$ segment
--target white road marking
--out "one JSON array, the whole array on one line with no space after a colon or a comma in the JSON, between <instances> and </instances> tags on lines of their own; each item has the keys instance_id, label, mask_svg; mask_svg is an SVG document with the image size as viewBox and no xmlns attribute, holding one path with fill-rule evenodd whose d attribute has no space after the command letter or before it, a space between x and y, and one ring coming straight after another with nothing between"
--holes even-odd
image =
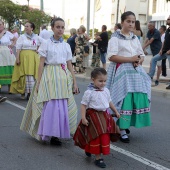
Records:
<instances>
[{"instance_id":1,"label":"white road marking","mask_svg":"<svg viewBox=\"0 0 170 170\"><path fill-rule=\"evenodd\" d=\"M125 150L121 148L111 144L110 147L111 149L127 156L140 162L146 165L154 168L158 170L170 170L170 169L158 164L154 162L144 158L138 155L131 152ZM7 99L6 103L10 104L20 109L25 111L26 108L22 106L8 100Z\"/></svg>"},{"instance_id":2,"label":"white road marking","mask_svg":"<svg viewBox=\"0 0 170 170\"><path fill-rule=\"evenodd\" d=\"M6 100L6 103L10 104L20 109L25 111L26 108L22 106L8 100Z\"/></svg>"},{"instance_id":3,"label":"white road marking","mask_svg":"<svg viewBox=\"0 0 170 170\"><path fill-rule=\"evenodd\" d=\"M170 170L170 169L156 163L142 157L138 155L131 152L125 150L121 148L111 144L110 147L111 149L125 155L134 159L146 165L154 168L158 170Z\"/></svg>"}]
</instances>

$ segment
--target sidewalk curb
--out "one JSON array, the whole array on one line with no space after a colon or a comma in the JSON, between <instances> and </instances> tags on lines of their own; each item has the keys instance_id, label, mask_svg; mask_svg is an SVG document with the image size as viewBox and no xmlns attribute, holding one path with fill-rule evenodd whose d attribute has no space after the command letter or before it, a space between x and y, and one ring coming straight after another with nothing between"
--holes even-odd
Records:
<instances>
[{"instance_id":1,"label":"sidewalk curb","mask_svg":"<svg viewBox=\"0 0 170 170\"><path fill-rule=\"evenodd\" d=\"M154 92L158 95L162 95L161 96L166 98L170 98L170 90L162 89L156 89L155 85L154 87L151 87L152 92ZM90 77L85 77L87 76L80 74L82 75L78 74L79 75L75 74L76 79L84 82L90 82Z\"/></svg>"}]
</instances>

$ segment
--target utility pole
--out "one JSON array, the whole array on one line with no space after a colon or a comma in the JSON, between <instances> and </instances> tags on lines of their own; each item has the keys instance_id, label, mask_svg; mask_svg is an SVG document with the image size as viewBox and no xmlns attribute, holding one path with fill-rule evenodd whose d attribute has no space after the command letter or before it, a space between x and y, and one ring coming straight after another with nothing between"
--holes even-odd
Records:
<instances>
[{"instance_id":1,"label":"utility pole","mask_svg":"<svg viewBox=\"0 0 170 170\"><path fill-rule=\"evenodd\" d=\"M117 14L116 19L116 23L118 23L119 13L119 6L120 0L117 0Z\"/></svg>"},{"instance_id":2,"label":"utility pole","mask_svg":"<svg viewBox=\"0 0 170 170\"><path fill-rule=\"evenodd\" d=\"M40 0L40 10L42 10L43 12L44 8L44 4L43 0Z\"/></svg>"},{"instance_id":3,"label":"utility pole","mask_svg":"<svg viewBox=\"0 0 170 170\"><path fill-rule=\"evenodd\" d=\"M29 6L29 1L31 0L27 0L28 2L28 8Z\"/></svg>"},{"instance_id":4,"label":"utility pole","mask_svg":"<svg viewBox=\"0 0 170 170\"><path fill-rule=\"evenodd\" d=\"M87 35L89 35L89 31L90 23L90 0L87 0Z\"/></svg>"}]
</instances>

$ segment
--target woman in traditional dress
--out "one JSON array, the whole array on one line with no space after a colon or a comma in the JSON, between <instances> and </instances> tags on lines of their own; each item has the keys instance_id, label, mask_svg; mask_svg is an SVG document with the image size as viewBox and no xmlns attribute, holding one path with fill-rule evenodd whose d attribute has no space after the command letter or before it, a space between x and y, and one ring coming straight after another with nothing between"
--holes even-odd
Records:
<instances>
[{"instance_id":1,"label":"woman in traditional dress","mask_svg":"<svg viewBox=\"0 0 170 170\"><path fill-rule=\"evenodd\" d=\"M10 92L13 93L17 93L21 94L21 98L23 99L25 98L25 94L27 94L27 99L29 99L30 94L33 88L35 81L38 77L39 56L37 53L37 50L42 41L46 41L37 35L33 33L33 31L35 28L35 27L34 23L30 22L27 22L25 25L25 33L18 38L16 45L17 52L16 57L16 63L14 67L14 74L13 72L11 87Z\"/></svg>"},{"instance_id":2,"label":"woman in traditional dress","mask_svg":"<svg viewBox=\"0 0 170 170\"><path fill-rule=\"evenodd\" d=\"M65 24L64 20L60 18L54 18L51 23L51 27L54 33L54 35L47 41L42 43L38 50L40 55L40 61L37 84L30 97L21 125L21 130L28 132L32 136L39 140L50 141L50 144L61 145L61 141L59 139L63 138L68 139L70 138L70 134L74 134L76 128L77 118L77 109L75 101L73 96L73 92L78 93L78 89L71 62L72 58L72 54L70 46L68 43L64 42L62 36L64 32Z\"/></svg>"},{"instance_id":3,"label":"woman in traditional dress","mask_svg":"<svg viewBox=\"0 0 170 170\"><path fill-rule=\"evenodd\" d=\"M75 40L76 44L76 61L78 69L79 72L81 73L85 72L86 67L88 67L88 63L89 57L84 55L85 51L85 46L87 46L87 42L88 42L90 38L88 36L85 32L86 32L86 28L82 25L81 25L78 30L78 35Z\"/></svg>"},{"instance_id":4,"label":"woman in traditional dress","mask_svg":"<svg viewBox=\"0 0 170 170\"><path fill-rule=\"evenodd\" d=\"M12 75L15 62L16 59L12 51L12 49L16 42L16 39L13 34L8 31L6 31L4 27L4 23L1 19L0 22L0 85L8 85L10 87ZM11 43L12 40L12 45Z\"/></svg>"},{"instance_id":5,"label":"woman in traditional dress","mask_svg":"<svg viewBox=\"0 0 170 170\"><path fill-rule=\"evenodd\" d=\"M129 143L129 138L126 133L130 133L129 128L131 126L138 128L146 127L151 125L150 114L151 89L151 81L149 77L146 73L142 66L140 65L143 61L145 56L142 49L141 45L136 35L132 32L135 26L135 22L136 18L134 12L129 11L122 14L121 19L122 28L121 31L117 31L113 34L111 39L110 39L107 52L111 62L107 71L108 73L108 78L106 86L110 91L113 104L114 103L122 118L117 121L117 123L121 131L121 135L120 139L122 142Z\"/></svg>"}]
</instances>

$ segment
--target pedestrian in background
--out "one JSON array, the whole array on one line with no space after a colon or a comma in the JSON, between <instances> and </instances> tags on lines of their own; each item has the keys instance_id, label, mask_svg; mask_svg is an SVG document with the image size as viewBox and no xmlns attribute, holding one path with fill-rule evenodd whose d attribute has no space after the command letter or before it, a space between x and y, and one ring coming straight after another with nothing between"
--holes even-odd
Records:
<instances>
[{"instance_id":1,"label":"pedestrian in background","mask_svg":"<svg viewBox=\"0 0 170 170\"><path fill-rule=\"evenodd\" d=\"M71 49L69 44L65 42L62 37L64 32L65 27L65 23L63 19L59 18L54 18L51 23L51 27L55 35L48 40L43 42L40 46L38 51L40 56L40 62L38 74L38 79L29 101L21 125L21 129L27 132L36 139L46 141L53 145L61 145L61 141L58 139L70 139L70 134L74 134L76 129L77 119L77 107L74 99L73 92L77 94L78 93L78 89L71 62L72 58L72 54Z\"/></svg>"},{"instance_id":2,"label":"pedestrian in background","mask_svg":"<svg viewBox=\"0 0 170 170\"><path fill-rule=\"evenodd\" d=\"M76 46L76 59L78 70L76 70L80 72L78 73L84 73L86 68L87 67L88 67L89 56L87 55L88 56L83 55L85 54L85 46L87 46L89 40L90 40L89 36L84 32L86 32L86 28L82 25L81 25L78 30L78 34L76 40L75 38Z\"/></svg>"},{"instance_id":3,"label":"pedestrian in background","mask_svg":"<svg viewBox=\"0 0 170 170\"><path fill-rule=\"evenodd\" d=\"M16 39L17 40L19 38L18 29L19 28L15 27L12 29L12 33ZM16 44L15 44L12 49L13 51L13 53L16 57Z\"/></svg>"},{"instance_id":4,"label":"pedestrian in background","mask_svg":"<svg viewBox=\"0 0 170 170\"><path fill-rule=\"evenodd\" d=\"M151 21L148 24L148 28L147 37L144 44L143 48L144 52L147 46L148 47L150 44L150 47L153 57L158 54L160 50L162 45L160 32L155 28L155 22ZM161 61L157 63L157 65L158 71L157 69L158 75L161 71ZM156 79L155 84L156 85L160 84L159 83ZM151 62L150 65L149 71L150 73L151 66Z\"/></svg>"},{"instance_id":5,"label":"pedestrian in background","mask_svg":"<svg viewBox=\"0 0 170 170\"><path fill-rule=\"evenodd\" d=\"M157 68L158 66L157 73L157 78L156 76L155 84L156 86L159 85L159 80L162 70L162 64L164 68L163 71L164 69L164 73L162 74L166 74L166 59L163 60L161 62L161 60L157 62ZM162 25L159 30L161 36L161 40L162 44L163 44L165 37L166 26Z\"/></svg>"},{"instance_id":6,"label":"pedestrian in background","mask_svg":"<svg viewBox=\"0 0 170 170\"><path fill-rule=\"evenodd\" d=\"M140 21L138 20L135 21L135 26L134 33L138 38L140 41L141 37L143 37L143 33L140 26Z\"/></svg>"},{"instance_id":7,"label":"pedestrian in background","mask_svg":"<svg viewBox=\"0 0 170 170\"><path fill-rule=\"evenodd\" d=\"M76 44L75 40L77 36L76 31L76 30L77 29L74 28L70 29L70 37L68 38L67 43L70 45L72 53L72 63L74 70L75 73L77 73L76 66L76 51L75 53Z\"/></svg>"},{"instance_id":8,"label":"pedestrian in background","mask_svg":"<svg viewBox=\"0 0 170 170\"><path fill-rule=\"evenodd\" d=\"M0 21L0 85L8 85L8 91L9 93L11 82L12 77L15 61L16 59L14 54L13 53L12 49L14 46L16 42L16 39L12 33L6 30L5 31L4 23L1 19ZM12 40L12 44L11 42Z\"/></svg>"},{"instance_id":9,"label":"pedestrian in background","mask_svg":"<svg viewBox=\"0 0 170 170\"><path fill-rule=\"evenodd\" d=\"M132 31L134 30L136 18L134 12L128 11L121 15L121 21L122 27L121 31L116 31L112 37L109 41L108 47L108 51L107 51L110 62L107 72L108 76L106 87L110 90L112 102L113 102L121 117L117 122L117 124L121 131L121 135L120 140L125 143L129 143L130 141L129 137L128 137L127 133L130 133L129 129L131 125L137 128L147 127L151 125L150 114L151 87L151 83L150 79L141 65L140 65L143 61L145 56L142 49L141 45L136 35Z\"/></svg>"},{"instance_id":10,"label":"pedestrian in background","mask_svg":"<svg viewBox=\"0 0 170 170\"><path fill-rule=\"evenodd\" d=\"M97 38L99 35L99 33L96 33L95 36L95 41L92 43L93 47L93 54L92 58L91 67L95 67L93 68L97 67L100 67L100 56L98 46L99 40Z\"/></svg>"},{"instance_id":11,"label":"pedestrian in background","mask_svg":"<svg viewBox=\"0 0 170 170\"><path fill-rule=\"evenodd\" d=\"M76 145L85 150L86 155L91 158L91 154L95 154L95 164L101 168L105 168L106 166L103 159L102 160L101 154L106 155L110 154L110 135L114 135L118 133L116 127L116 125L111 115L109 114L107 109L110 107L115 113L116 118L120 118L120 114L119 114L111 101L110 93L109 91L105 86L107 77L107 73L105 69L103 68L95 68L91 73L91 79L93 83L90 84L84 94L81 103L81 112L82 118L80 122L73 138L75 142L75 146Z\"/></svg>"},{"instance_id":12,"label":"pedestrian in background","mask_svg":"<svg viewBox=\"0 0 170 170\"><path fill-rule=\"evenodd\" d=\"M162 45L161 49L157 55L152 58L151 63L151 67L150 71L148 75L152 78L153 77L155 73L155 69L157 62L158 61L168 58L169 62L169 67L170 65L170 14L169 17L167 19L166 24L169 26L165 33L165 37L164 42ZM166 89L170 89L170 83L166 88Z\"/></svg>"},{"instance_id":13,"label":"pedestrian in background","mask_svg":"<svg viewBox=\"0 0 170 170\"><path fill-rule=\"evenodd\" d=\"M51 35L49 31L47 30L47 26L46 25L42 25L41 28L42 29L39 35L40 37L46 40L50 39Z\"/></svg>"},{"instance_id":14,"label":"pedestrian in background","mask_svg":"<svg viewBox=\"0 0 170 170\"><path fill-rule=\"evenodd\" d=\"M10 92L13 93L17 93L21 94L21 98L24 99L25 99L25 94L27 94L27 101L33 88L35 81L38 77L39 56L37 53L37 50L39 46L44 40L33 32L34 31L35 27L34 23L31 22L27 22L25 25L25 33L18 38L16 45L17 52L16 59L16 63L14 67L14 71L13 73L11 87Z\"/></svg>"},{"instance_id":15,"label":"pedestrian in background","mask_svg":"<svg viewBox=\"0 0 170 170\"><path fill-rule=\"evenodd\" d=\"M120 23L116 23L114 27L114 31L119 31L123 28L122 27Z\"/></svg>"},{"instance_id":16,"label":"pedestrian in background","mask_svg":"<svg viewBox=\"0 0 170 170\"><path fill-rule=\"evenodd\" d=\"M162 45L165 39L166 26L164 25L162 25L159 30L159 31L161 35L161 39ZM166 58L162 60L162 76L166 77L167 76L166 69Z\"/></svg>"},{"instance_id":17,"label":"pedestrian in background","mask_svg":"<svg viewBox=\"0 0 170 170\"><path fill-rule=\"evenodd\" d=\"M102 34L101 32L100 36L98 36L99 43L98 44L98 48L100 52L101 61L104 69L106 69L106 55L107 53L108 39L107 27L108 26L104 25L102 27Z\"/></svg>"}]
</instances>

